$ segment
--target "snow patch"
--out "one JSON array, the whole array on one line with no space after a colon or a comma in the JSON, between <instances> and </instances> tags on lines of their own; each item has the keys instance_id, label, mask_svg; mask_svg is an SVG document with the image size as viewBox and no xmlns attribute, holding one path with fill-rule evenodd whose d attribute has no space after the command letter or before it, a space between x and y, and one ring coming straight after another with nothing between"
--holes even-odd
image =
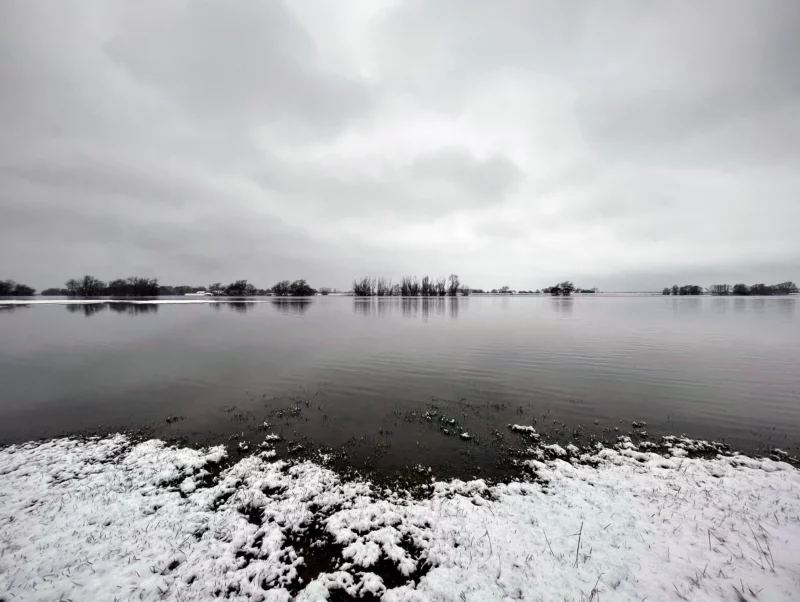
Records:
<instances>
[{"instance_id":1,"label":"snow patch","mask_svg":"<svg viewBox=\"0 0 800 602\"><path fill-rule=\"evenodd\" d=\"M486 600L737 600L736 590L747 600L793 600L800 589L800 471L784 461L724 455L704 459L661 455L620 440L616 449L585 450L578 463L575 450L547 445L548 455L522 463L536 472L537 482L520 481L490 486L482 480L434 482L428 499L415 499L395 490L376 490L367 482L345 480L315 463L275 461L262 455L246 457L219 472L224 449L195 450L172 448L157 440L134 444L124 436L84 441L61 439L0 449L0 589L9 600L206 600L222 597L234 601L330 600L337 589L355 598L370 594L388 602ZM669 441L672 451L705 450L705 446L682 439ZM392 588L383 573L387 564L393 568Z\"/></svg>"}]
</instances>

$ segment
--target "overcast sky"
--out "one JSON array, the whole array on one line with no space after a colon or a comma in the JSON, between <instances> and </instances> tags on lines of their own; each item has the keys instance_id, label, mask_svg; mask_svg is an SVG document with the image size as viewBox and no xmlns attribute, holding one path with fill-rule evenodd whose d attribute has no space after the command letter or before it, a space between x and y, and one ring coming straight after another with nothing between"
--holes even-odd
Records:
<instances>
[{"instance_id":1,"label":"overcast sky","mask_svg":"<svg viewBox=\"0 0 800 602\"><path fill-rule=\"evenodd\" d=\"M66 1L2 0L0 7L0 275L43 289L88 272L104 280L131 275L154 276L168 284L199 284L243 278L265 287L280 279L306 278L313 285L346 288L357 275L456 274L473 287L538 288L566 278L605 290L654 290L673 283L800 280L800 3L795 0L619 2L440 0L413 1L241 0Z\"/></svg>"}]
</instances>

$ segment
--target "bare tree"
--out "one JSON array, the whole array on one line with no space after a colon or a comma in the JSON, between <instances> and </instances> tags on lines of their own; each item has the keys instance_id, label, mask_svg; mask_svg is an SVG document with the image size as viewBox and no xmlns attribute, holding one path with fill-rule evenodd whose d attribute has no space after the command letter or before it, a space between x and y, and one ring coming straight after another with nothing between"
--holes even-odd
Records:
<instances>
[{"instance_id":1,"label":"bare tree","mask_svg":"<svg viewBox=\"0 0 800 602\"><path fill-rule=\"evenodd\" d=\"M353 280L353 292L355 296L373 296L375 293L375 282L373 278L365 277L360 280Z\"/></svg>"},{"instance_id":2,"label":"bare tree","mask_svg":"<svg viewBox=\"0 0 800 602\"><path fill-rule=\"evenodd\" d=\"M420 292L422 296L429 296L434 295L433 284L429 276L425 275L422 279Z\"/></svg>"},{"instance_id":3,"label":"bare tree","mask_svg":"<svg viewBox=\"0 0 800 602\"><path fill-rule=\"evenodd\" d=\"M448 279L449 283L447 289L447 294L450 296L456 296L458 292L460 287L460 282L457 274L451 274Z\"/></svg>"},{"instance_id":4,"label":"bare tree","mask_svg":"<svg viewBox=\"0 0 800 602\"><path fill-rule=\"evenodd\" d=\"M392 286L391 281L383 277L379 277L377 280L376 291L377 296L387 296L390 294Z\"/></svg>"},{"instance_id":5,"label":"bare tree","mask_svg":"<svg viewBox=\"0 0 800 602\"><path fill-rule=\"evenodd\" d=\"M288 296L290 293L290 288L291 284L289 280L284 280L277 283L271 288L273 295L278 296Z\"/></svg>"},{"instance_id":6,"label":"bare tree","mask_svg":"<svg viewBox=\"0 0 800 602\"><path fill-rule=\"evenodd\" d=\"M715 284L710 286L707 290L710 295L725 296L729 295L732 289L731 285L725 284Z\"/></svg>"},{"instance_id":7,"label":"bare tree","mask_svg":"<svg viewBox=\"0 0 800 602\"><path fill-rule=\"evenodd\" d=\"M570 296L575 290L575 285L570 281L564 281L558 285L560 289L563 296Z\"/></svg>"}]
</instances>

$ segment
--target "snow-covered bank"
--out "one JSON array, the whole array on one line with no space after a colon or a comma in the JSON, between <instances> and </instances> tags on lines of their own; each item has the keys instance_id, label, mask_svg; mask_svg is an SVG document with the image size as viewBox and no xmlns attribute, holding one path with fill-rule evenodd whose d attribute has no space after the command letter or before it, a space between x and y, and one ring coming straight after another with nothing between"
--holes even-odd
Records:
<instances>
[{"instance_id":1,"label":"snow-covered bank","mask_svg":"<svg viewBox=\"0 0 800 602\"><path fill-rule=\"evenodd\" d=\"M487 486L483 481L432 483L426 499L417 499L362 483L344 481L331 471L311 462L292 464L276 460L269 449L220 471L222 448L201 451L171 448L157 441L134 444L122 436L87 442L65 439L0 449L0 600L206 600L218 597L233 600L306 600L347 599L488 601L493 600L797 600L800 589L800 472L787 463L734 456L689 460L680 441L671 457L640 451L627 442L577 458L577 450L542 451L537 459L524 462L538 481Z\"/></svg>"},{"instance_id":2,"label":"snow-covered bank","mask_svg":"<svg viewBox=\"0 0 800 602\"><path fill-rule=\"evenodd\" d=\"M108 299L104 298L70 299L33 299L29 300L15 299L0 299L0 306L31 305L79 305L112 303L157 305L180 304L192 304L237 303L265 303L270 301L274 298L238 298L204 297L202 298L180 299ZM279 297L275 300L287 299Z\"/></svg>"}]
</instances>

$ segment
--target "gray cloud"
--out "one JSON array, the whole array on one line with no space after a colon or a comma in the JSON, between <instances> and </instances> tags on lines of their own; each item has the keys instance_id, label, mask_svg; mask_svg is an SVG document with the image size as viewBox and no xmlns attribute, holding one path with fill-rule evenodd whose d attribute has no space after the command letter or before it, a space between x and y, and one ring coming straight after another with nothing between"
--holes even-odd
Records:
<instances>
[{"instance_id":1,"label":"gray cloud","mask_svg":"<svg viewBox=\"0 0 800 602\"><path fill-rule=\"evenodd\" d=\"M513 0L500 6L474 0L322 3L188 0L37 3L9 0L0 4L0 246L0 276L45 288L86 270L106 279L140 272L170 282L201 282L246 277L264 286L280 278L308 278L314 285L343 287L360 274L456 273L475 286L533 288L567 277L604 288L641 289L687 279L764 280L797 279L800 251L795 230L800 220L800 77L793 64L800 51L800 12L793 3L756 1L574 3Z\"/></svg>"},{"instance_id":2,"label":"gray cloud","mask_svg":"<svg viewBox=\"0 0 800 602\"><path fill-rule=\"evenodd\" d=\"M436 151L419 154L408 164L392 165L378 160L371 168L355 167L344 173L337 168L329 168L311 163L286 164L274 157L270 157L268 169L262 168L255 178L265 191L281 192L291 198L295 205L333 217L360 217L378 215L438 216L456 211L500 203L519 183L524 176L517 166L506 157L496 155L480 160L463 148L443 148Z\"/></svg>"},{"instance_id":3,"label":"gray cloud","mask_svg":"<svg viewBox=\"0 0 800 602\"><path fill-rule=\"evenodd\" d=\"M106 45L107 54L140 81L151 85L203 120L212 120L220 126L269 124L286 136L293 137L301 131L306 135L319 135L324 132L334 133L351 118L369 111L369 89L338 74L322 71L317 65L314 44L298 21L281 3L244 0L237 2L210 2L206 0L190 0L185 3L136 3L121 21L119 33Z\"/></svg>"}]
</instances>

